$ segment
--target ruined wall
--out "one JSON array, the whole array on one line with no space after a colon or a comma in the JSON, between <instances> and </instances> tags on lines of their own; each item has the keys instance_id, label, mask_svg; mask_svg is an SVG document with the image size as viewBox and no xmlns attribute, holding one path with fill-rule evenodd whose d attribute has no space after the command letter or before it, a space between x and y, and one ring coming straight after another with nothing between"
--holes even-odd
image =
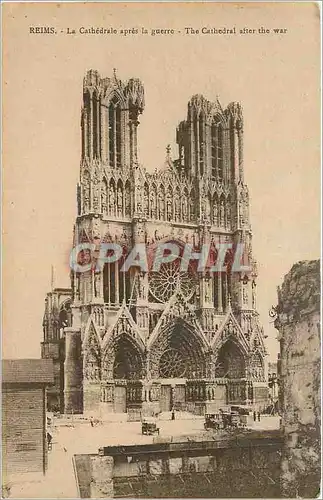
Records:
<instances>
[{"instance_id":1,"label":"ruined wall","mask_svg":"<svg viewBox=\"0 0 323 500\"><path fill-rule=\"evenodd\" d=\"M239 436L221 438L211 441L186 441L174 443L156 443L148 445L133 445L102 448L97 456L83 455L76 455L74 459L77 483L81 498L124 498L128 497L147 498L280 498L280 459L282 440L279 430L266 433L253 433L253 437L243 434Z\"/></svg>"},{"instance_id":2,"label":"ruined wall","mask_svg":"<svg viewBox=\"0 0 323 500\"><path fill-rule=\"evenodd\" d=\"M280 362L279 375L282 415L282 429L284 436L282 459L281 485L283 495L289 497L316 497L319 491L320 479L320 265L319 261L305 261L295 264L285 277L282 287L278 291L278 302L276 326L279 331L280 349Z\"/></svg>"}]
</instances>

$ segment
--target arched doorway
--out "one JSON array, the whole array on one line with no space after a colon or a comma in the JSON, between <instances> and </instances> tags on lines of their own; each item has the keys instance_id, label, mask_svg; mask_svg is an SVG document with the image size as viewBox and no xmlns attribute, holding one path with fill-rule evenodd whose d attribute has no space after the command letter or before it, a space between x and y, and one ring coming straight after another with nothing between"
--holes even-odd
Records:
<instances>
[{"instance_id":1,"label":"arched doorway","mask_svg":"<svg viewBox=\"0 0 323 500\"><path fill-rule=\"evenodd\" d=\"M166 326L160 334L150 349L149 358L149 364L151 377L159 380L161 384L160 407L162 411L168 411L174 406L184 404L186 400L186 389L187 381L193 379L198 380L206 377L206 359L203 341L193 327L189 325L182 319L176 319L178 320Z\"/></svg>"},{"instance_id":2,"label":"arched doorway","mask_svg":"<svg viewBox=\"0 0 323 500\"><path fill-rule=\"evenodd\" d=\"M110 342L105 350L102 365L102 382L103 386L113 386L113 397L111 402L113 405L113 411L117 413L125 412L132 404L141 402L141 382L144 372L144 358L143 353L136 341L127 333L121 333L117 338Z\"/></svg>"},{"instance_id":3,"label":"arched doorway","mask_svg":"<svg viewBox=\"0 0 323 500\"><path fill-rule=\"evenodd\" d=\"M135 380L141 379L143 366L142 365L142 357L139 351L129 339L126 335L122 335L116 344L115 349L115 355L113 367L113 379Z\"/></svg>"},{"instance_id":4,"label":"arched doorway","mask_svg":"<svg viewBox=\"0 0 323 500\"><path fill-rule=\"evenodd\" d=\"M228 340L220 349L218 355L215 369L215 373L216 377L225 377L231 379L237 379L244 378L246 373L246 366L245 359L242 352L240 348L234 341Z\"/></svg>"}]
</instances>

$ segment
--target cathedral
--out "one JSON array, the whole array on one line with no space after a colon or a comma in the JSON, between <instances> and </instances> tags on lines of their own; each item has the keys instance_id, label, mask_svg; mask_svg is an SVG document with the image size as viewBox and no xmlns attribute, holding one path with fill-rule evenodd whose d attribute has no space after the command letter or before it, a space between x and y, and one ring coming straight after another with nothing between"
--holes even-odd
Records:
<instances>
[{"instance_id":1,"label":"cathedral","mask_svg":"<svg viewBox=\"0 0 323 500\"><path fill-rule=\"evenodd\" d=\"M102 78L97 71L89 70L83 80L83 106L81 112L81 140L82 146L79 182L77 188L77 213L73 233L73 248L88 246L94 260L102 243L116 243L123 249L120 259L82 272L71 268L71 288L52 288L46 297L43 327L42 357L54 359L55 383L48 396L49 408L64 413L106 415L111 412L149 415L174 409L200 414L209 413L228 405L249 405L256 409L266 405L268 393L265 343L256 303L257 266L252 253L252 235L249 218L249 194L244 178L243 145L243 117L241 105L235 101L223 108L218 99L211 102L201 95L193 95L188 103L186 119L180 122L176 131L177 153L175 159L167 146L164 165L148 172L138 159L139 116L145 111L144 86L137 77L122 82L114 72L110 78ZM130 250L138 243L144 244L149 258L162 243L175 243L179 248L178 258L162 264L157 271L150 265L147 271L134 264L126 272L123 267ZM187 244L197 253L206 244L215 259L221 245L228 245L223 266L219 272L201 271L193 259L181 266ZM242 263L248 272L234 270L232 265L234 248L243 245Z\"/></svg>"}]
</instances>

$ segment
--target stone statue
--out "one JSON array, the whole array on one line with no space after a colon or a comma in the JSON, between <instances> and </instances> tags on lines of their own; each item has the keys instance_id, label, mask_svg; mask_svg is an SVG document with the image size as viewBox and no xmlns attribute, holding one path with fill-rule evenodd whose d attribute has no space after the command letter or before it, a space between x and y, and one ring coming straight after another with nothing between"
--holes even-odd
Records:
<instances>
[{"instance_id":1,"label":"stone statue","mask_svg":"<svg viewBox=\"0 0 323 500\"><path fill-rule=\"evenodd\" d=\"M104 215L107 211L107 190L105 182L103 182L101 190L101 210Z\"/></svg>"},{"instance_id":2,"label":"stone statue","mask_svg":"<svg viewBox=\"0 0 323 500\"><path fill-rule=\"evenodd\" d=\"M109 208L110 214L114 214L115 212L115 191L113 186L111 184L109 191Z\"/></svg>"},{"instance_id":3,"label":"stone statue","mask_svg":"<svg viewBox=\"0 0 323 500\"><path fill-rule=\"evenodd\" d=\"M215 199L213 206L213 224L218 225L218 209L217 202Z\"/></svg>"},{"instance_id":4,"label":"stone statue","mask_svg":"<svg viewBox=\"0 0 323 500\"><path fill-rule=\"evenodd\" d=\"M165 215L165 204L164 195L163 191L160 191L159 194L159 210L160 218L163 219Z\"/></svg>"},{"instance_id":5,"label":"stone statue","mask_svg":"<svg viewBox=\"0 0 323 500\"><path fill-rule=\"evenodd\" d=\"M123 205L123 194L122 189L119 185L117 193L117 199L118 213L120 214L122 213Z\"/></svg>"},{"instance_id":6,"label":"stone statue","mask_svg":"<svg viewBox=\"0 0 323 500\"><path fill-rule=\"evenodd\" d=\"M224 200L222 199L220 203L220 225L223 226L224 226L225 209L224 204Z\"/></svg>"},{"instance_id":7,"label":"stone statue","mask_svg":"<svg viewBox=\"0 0 323 500\"><path fill-rule=\"evenodd\" d=\"M87 179L84 180L83 193L83 202L84 212L88 212L90 209L90 189L89 180Z\"/></svg>"}]
</instances>

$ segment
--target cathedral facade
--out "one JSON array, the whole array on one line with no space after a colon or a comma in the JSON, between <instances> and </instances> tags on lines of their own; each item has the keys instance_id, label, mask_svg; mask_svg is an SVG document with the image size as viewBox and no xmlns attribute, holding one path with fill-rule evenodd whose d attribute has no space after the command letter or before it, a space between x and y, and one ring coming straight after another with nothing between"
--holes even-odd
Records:
<instances>
[{"instance_id":1,"label":"cathedral facade","mask_svg":"<svg viewBox=\"0 0 323 500\"><path fill-rule=\"evenodd\" d=\"M268 390L264 336L256 308L257 267L252 252L252 236L249 218L249 194L244 179L243 150L243 117L240 103L233 102L223 109L218 100L210 102L201 95L194 95L188 103L187 116L178 126L175 134L179 153L174 161L167 147L165 162L159 170L149 172L139 163L137 141L140 114L144 112L144 87L137 78L123 83L115 74L110 78L101 78L98 71L87 71L83 84L83 105L81 113L82 152L79 183L77 187L77 212L72 248L89 248L90 259L95 260L103 243L115 243L123 250L118 260L83 271L71 269L71 289L54 288L47 294L43 326L42 356L54 358L56 384L51 396L52 405L58 405L63 413L74 413L153 412L168 411L173 408L202 414L230 404L251 404L255 408L266 404ZM206 244L215 261L222 246L227 245L223 267L218 271L200 270L195 259L189 259L184 270L181 265L188 245L197 254ZM150 258L160 246L168 243L176 244L179 249L178 257L154 270ZM134 264L126 272L123 266L132 248L140 242L147 250L149 268L145 270ZM233 270L234 249L240 244L244 249L240 271Z\"/></svg>"}]
</instances>

